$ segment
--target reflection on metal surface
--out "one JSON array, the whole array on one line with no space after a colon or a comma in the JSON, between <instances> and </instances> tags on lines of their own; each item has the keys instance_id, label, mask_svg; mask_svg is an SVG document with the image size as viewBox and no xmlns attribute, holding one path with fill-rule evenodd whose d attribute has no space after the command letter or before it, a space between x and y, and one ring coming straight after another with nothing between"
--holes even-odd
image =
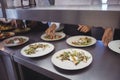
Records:
<instances>
[{"instance_id":1,"label":"reflection on metal surface","mask_svg":"<svg viewBox=\"0 0 120 80\"><path fill-rule=\"evenodd\" d=\"M37 8L24 10L22 9L15 9L17 10L11 9L7 9L7 17L9 18L13 18L13 17L17 19L35 20L40 21L50 21L63 23L70 24L68 23L75 24L87 24L91 26L112 26L116 27L119 26L114 24L118 24L118 21L117 21L120 15L120 10L113 11L114 10L106 10L110 7L108 6L107 8L106 4L104 8L103 6L103 9L98 9L94 10L90 9L90 6L89 8L90 10L85 9L83 10L74 10L74 7L71 11L70 8L71 7L69 7L65 9L57 9L56 7L56 10L54 6L54 8L41 8L35 9ZM11 16L11 14L9 13L14 12L18 15ZM109 25L108 23L107 21L109 21ZM101 24L105 23L104 24L104 25ZM120 7L118 8L120 9ZM67 10L68 9L70 10Z\"/></svg>"},{"instance_id":2,"label":"reflection on metal surface","mask_svg":"<svg viewBox=\"0 0 120 80\"><path fill-rule=\"evenodd\" d=\"M102 10L107 10L108 6L107 4L102 4Z\"/></svg>"},{"instance_id":3,"label":"reflection on metal surface","mask_svg":"<svg viewBox=\"0 0 120 80\"><path fill-rule=\"evenodd\" d=\"M0 43L0 50L2 51L6 50L5 49L2 43Z\"/></svg>"},{"instance_id":4,"label":"reflection on metal surface","mask_svg":"<svg viewBox=\"0 0 120 80\"><path fill-rule=\"evenodd\" d=\"M3 51L6 49L3 47L1 47L0 50Z\"/></svg>"},{"instance_id":5,"label":"reflection on metal surface","mask_svg":"<svg viewBox=\"0 0 120 80\"><path fill-rule=\"evenodd\" d=\"M3 51L4 53L5 54L9 54L7 53L12 54L14 53L8 50L10 49L6 49L2 42L0 42L0 51Z\"/></svg>"},{"instance_id":6,"label":"reflection on metal surface","mask_svg":"<svg viewBox=\"0 0 120 80\"><path fill-rule=\"evenodd\" d=\"M95 18L99 15L96 13L99 13L103 15L100 19L107 14L116 12L120 12L120 5L108 5L107 6L108 2L115 1L120 1L120 0L103 0L103 3L102 0L90 0L94 2L89 5L66 5L60 6L62 5L49 6L51 5L43 6L39 6L32 8L25 8L23 9L24 8L9 9L11 8L7 9L6 8L7 18L19 19L28 20L45 21L51 21L65 23L78 24L80 23L82 19L86 19L84 17L86 16L87 17L91 17L83 22L87 22L86 21L90 23L88 20L88 19L92 19L89 21L93 20L95 21L97 20L98 22L99 16L96 20ZM96 24L98 23L102 23L102 20L101 22L100 22L95 23L94 21L94 25L97 26ZM81 15L83 12L84 14L81 17ZM89 16L92 15L94 16L92 17ZM97 16L95 15L93 14L97 14ZM67 1L65 0L62 2ZM108 20L111 20L111 16L110 19ZM116 16L115 14L114 16ZM118 16L120 16L119 14ZM94 4L95 3L97 4ZM90 11L90 14L89 13Z\"/></svg>"},{"instance_id":7,"label":"reflection on metal surface","mask_svg":"<svg viewBox=\"0 0 120 80\"><path fill-rule=\"evenodd\" d=\"M114 5L120 5L120 0L108 0L107 3L109 5L113 4Z\"/></svg>"},{"instance_id":8,"label":"reflection on metal surface","mask_svg":"<svg viewBox=\"0 0 120 80\"><path fill-rule=\"evenodd\" d=\"M108 0L102 0L102 3L107 3Z\"/></svg>"}]
</instances>

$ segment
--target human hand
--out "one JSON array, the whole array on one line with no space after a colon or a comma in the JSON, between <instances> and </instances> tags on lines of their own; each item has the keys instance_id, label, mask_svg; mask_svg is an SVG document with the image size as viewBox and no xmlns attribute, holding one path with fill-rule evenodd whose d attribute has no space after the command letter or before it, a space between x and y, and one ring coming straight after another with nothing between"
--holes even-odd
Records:
<instances>
[{"instance_id":1,"label":"human hand","mask_svg":"<svg viewBox=\"0 0 120 80\"><path fill-rule=\"evenodd\" d=\"M12 26L16 26L17 28L17 24L16 20L11 20L11 24Z\"/></svg>"},{"instance_id":2,"label":"human hand","mask_svg":"<svg viewBox=\"0 0 120 80\"><path fill-rule=\"evenodd\" d=\"M79 26L77 30L81 32L82 32L86 33L90 31L91 27L90 26L82 25L77 25Z\"/></svg>"},{"instance_id":3,"label":"human hand","mask_svg":"<svg viewBox=\"0 0 120 80\"><path fill-rule=\"evenodd\" d=\"M102 43L103 42L106 47L111 40L112 40L113 36L113 29L111 28L106 28L103 35L102 39Z\"/></svg>"},{"instance_id":4,"label":"human hand","mask_svg":"<svg viewBox=\"0 0 120 80\"><path fill-rule=\"evenodd\" d=\"M50 36L50 38L54 38L55 36L56 24L53 24L45 31L46 35Z\"/></svg>"}]
</instances>

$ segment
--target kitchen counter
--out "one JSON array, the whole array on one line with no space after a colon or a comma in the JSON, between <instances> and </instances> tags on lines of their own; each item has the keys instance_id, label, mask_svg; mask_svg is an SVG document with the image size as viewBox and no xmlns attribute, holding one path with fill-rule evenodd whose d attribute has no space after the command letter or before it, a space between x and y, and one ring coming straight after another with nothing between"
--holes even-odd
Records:
<instances>
[{"instance_id":1,"label":"kitchen counter","mask_svg":"<svg viewBox=\"0 0 120 80\"><path fill-rule=\"evenodd\" d=\"M51 58L54 53L62 49L71 48L73 48L67 44L66 41L67 38L71 36L68 36L67 34L66 38L63 39L58 41L51 42L55 47L54 51L53 51L47 55L40 57L34 58L30 58L22 56L20 52L23 47L31 43L38 42L44 42L44 41L40 39L42 32L30 32L26 34L24 34L24 36L28 36L30 38L29 42L28 42L23 45L15 47L7 48L5 46L3 51L7 50L9 54L10 53L13 52L13 55L12 55L15 62L24 66L30 69L46 76L51 78L55 80L88 80L116 80L120 79L120 75L119 77L120 71L120 56L119 54L112 51L107 47L105 47L101 41L96 41L98 42L94 45L89 47L81 48L79 49L83 49L88 51L92 54L93 58L93 60L92 64L85 68L80 70L71 70L73 71L65 70L61 69L53 65L51 61Z\"/></svg>"}]
</instances>

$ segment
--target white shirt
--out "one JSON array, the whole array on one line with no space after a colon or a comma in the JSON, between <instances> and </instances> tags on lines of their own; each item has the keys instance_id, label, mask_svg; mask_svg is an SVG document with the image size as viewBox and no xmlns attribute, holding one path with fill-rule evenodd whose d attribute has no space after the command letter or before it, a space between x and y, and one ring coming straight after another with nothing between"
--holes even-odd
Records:
<instances>
[{"instance_id":1,"label":"white shirt","mask_svg":"<svg viewBox=\"0 0 120 80\"><path fill-rule=\"evenodd\" d=\"M53 25L52 24L56 24L56 28L57 30L60 26L60 23L56 22L51 22L51 23L49 26Z\"/></svg>"}]
</instances>

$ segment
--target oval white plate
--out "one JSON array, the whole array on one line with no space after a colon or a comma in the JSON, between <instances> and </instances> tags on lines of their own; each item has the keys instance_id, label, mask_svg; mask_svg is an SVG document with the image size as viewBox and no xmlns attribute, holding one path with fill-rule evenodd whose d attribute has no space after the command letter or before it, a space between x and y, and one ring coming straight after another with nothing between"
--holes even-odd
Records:
<instances>
[{"instance_id":1,"label":"oval white plate","mask_svg":"<svg viewBox=\"0 0 120 80\"><path fill-rule=\"evenodd\" d=\"M90 46L96 43L96 39L90 36L73 36L71 37L66 40L67 44L71 45L69 46L80 47L85 47ZM90 44L86 45L75 45L71 43L74 41L76 41L80 39L80 38L84 38L85 37L91 38L91 42L92 41Z\"/></svg>"},{"instance_id":2,"label":"oval white plate","mask_svg":"<svg viewBox=\"0 0 120 80\"><path fill-rule=\"evenodd\" d=\"M25 36L13 36L15 37L11 37L9 38L4 40L3 42L4 46L11 47L21 45L25 43L29 40L29 38ZM20 44L16 42L16 43L11 44L7 44L6 41L13 40L16 38L21 38L25 39L24 42L20 43Z\"/></svg>"},{"instance_id":3,"label":"oval white plate","mask_svg":"<svg viewBox=\"0 0 120 80\"><path fill-rule=\"evenodd\" d=\"M70 48L68 49L64 49L57 52L52 56L51 60L54 65L62 69L69 70L76 70L84 68L90 65L91 64L93 59L91 54L87 51L82 49ZM79 64L75 65L73 62L69 61L65 60L67 61L61 61L60 59L56 58L65 51L72 51L70 50L74 51L73 50L79 51L82 52L80 51L84 52L86 56L90 57L90 59L87 59L89 60L85 63L86 62L80 62Z\"/></svg>"},{"instance_id":4,"label":"oval white plate","mask_svg":"<svg viewBox=\"0 0 120 80\"><path fill-rule=\"evenodd\" d=\"M0 35L1 35L0 40L11 37L15 35L15 33L13 32L1 32ZM9 35L9 36L8 37L8 35Z\"/></svg>"},{"instance_id":5,"label":"oval white plate","mask_svg":"<svg viewBox=\"0 0 120 80\"><path fill-rule=\"evenodd\" d=\"M29 45L31 45L31 44L28 45L24 47L21 51L21 53L23 56L30 57L38 57L43 56L53 51L54 49L54 45L49 43L43 42L35 42L37 43L32 43L33 46L35 44L45 44L46 45L47 44L49 46L44 49L40 48L42 49L36 50L38 51L32 54L29 54L29 55L25 53L25 50L29 48Z\"/></svg>"},{"instance_id":6,"label":"oval white plate","mask_svg":"<svg viewBox=\"0 0 120 80\"><path fill-rule=\"evenodd\" d=\"M109 42L108 46L111 50L115 52L120 53L120 40L115 40L110 42Z\"/></svg>"},{"instance_id":7,"label":"oval white plate","mask_svg":"<svg viewBox=\"0 0 120 80\"><path fill-rule=\"evenodd\" d=\"M54 33L57 35L61 35L61 38L55 39L47 39L45 38L46 34L41 35L41 39L47 41L54 41L59 40L65 38L66 34L62 32L58 32Z\"/></svg>"}]
</instances>

